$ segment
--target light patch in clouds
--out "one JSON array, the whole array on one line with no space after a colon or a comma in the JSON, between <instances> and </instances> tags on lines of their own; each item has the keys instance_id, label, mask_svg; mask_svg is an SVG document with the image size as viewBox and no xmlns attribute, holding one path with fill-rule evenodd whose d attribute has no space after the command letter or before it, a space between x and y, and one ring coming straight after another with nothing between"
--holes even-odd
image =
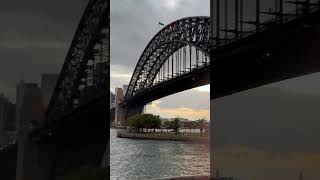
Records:
<instances>
[{"instance_id":1,"label":"light patch in clouds","mask_svg":"<svg viewBox=\"0 0 320 180\"><path fill-rule=\"evenodd\" d=\"M210 93L210 85L207 85L203 86L195 88L197 90L201 92L206 92Z\"/></svg>"},{"instance_id":2,"label":"light patch in clouds","mask_svg":"<svg viewBox=\"0 0 320 180\"><path fill-rule=\"evenodd\" d=\"M181 106L179 107L173 108L169 108L161 107L162 100L157 100L146 106L146 109L147 113L150 113L159 115L164 118L173 118L175 117L186 118L190 120L196 120L201 118L205 118L206 120L210 120L210 109L194 109Z\"/></svg>"},{"instance_id":3,"label":"light patch in clouds","mask_svg":"<svg viewBox=\"0 0 320 180\"><path fill-rule=\"evenodd\" d=\"M165 6L171 10L174 10L177 6L177 4L181 1L179 0L165 0Z\"/></svg>"},{"instance_id":4,"label":"light patch in clouds","mask_svg":"<svg viewBox=\"0 0 320 180\"><path fill-rule=\"evenodd\" d=\"M130 71L128 67L121 65L113 65L115 64L111 65L111 70L110 68L111 74L109 75L113 78L122 78L129 79L129 81L132 75L132 73L130 73Z\"/></svg>"},{"instance_id":5,"label":"light patch in clouds","mask_svg":"<svg viewBox=\"0 0 320 180\"><path fill-rule=\"evenodd\" d=\"M111 80L110 85L110 89L113 93L114 92L116 87L121 87L121 89L123 85L129 84L130 79L132 75L132 70L126 66L122 65L112 64L110 66L110 76Z\"/></svg>"}]
</instances>

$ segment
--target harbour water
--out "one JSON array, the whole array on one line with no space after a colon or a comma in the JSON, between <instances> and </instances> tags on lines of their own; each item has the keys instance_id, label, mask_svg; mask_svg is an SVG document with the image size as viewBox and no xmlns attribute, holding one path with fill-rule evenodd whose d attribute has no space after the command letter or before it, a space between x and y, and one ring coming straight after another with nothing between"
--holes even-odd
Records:
<instances>
[{"instance_id":1,"label":"harbour water","mask_svg":"<svg viewBox=\"0 0 320 180\"><path fill-rule=\"evenodd\" d=\"M155 178L160 178L176 176L203 175L209 175L210 159L209 144L197 144L185 142L160 140L146 140L136 139L116 138L116 129L111 129L110 140L110 160L111 180L141 180Z\"/></svg>"}]
</instances>

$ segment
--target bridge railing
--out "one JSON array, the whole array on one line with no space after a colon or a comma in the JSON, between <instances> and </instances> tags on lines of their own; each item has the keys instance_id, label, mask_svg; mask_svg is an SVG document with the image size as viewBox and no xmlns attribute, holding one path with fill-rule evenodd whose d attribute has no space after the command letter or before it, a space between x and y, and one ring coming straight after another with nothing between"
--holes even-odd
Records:
<instances>
[{"instance_id":1,"label":"bridge railing","mask_svg":"<svg viewBox=\"0 0 320 180\"><path fill-rule=\"evenodd\" d=\"M228 26L227 21L224 22L225 27L221 30L221 15L220 8L215 9L216 13L216 17L213 18L216 20L215 28L215 32L212 45L213 50L226 45L237 41L241 39L244 39L253 35L261 33L273 26L284 24L297 19L302 18L316 12L320 9L320 0L315 0L311 2L310 0L303 1L297 0L287 1L279 0L281 1L276 0L275 2L278 2L280 7L282 6L282 8L278 9L274 12L261 12L259 8L260 0L256 0L257 7L256 8L256 20L252 21L244 21L242 16L240 19L237 16L235 21L236 25L233 26L239 26L237 25L243 26L243 24L251 25L250 27L244 30L243 28L237 28L233 29ZM293 9L286 12L284 12L283 4L292 4L296 5L295 8L290 8ZM261 21L260 17L262 14L267 15L274 16L274 18L266 18L266 20ZM216 0L216 2L219 5L220 0ZM226 14L224 19L228 19ZM227 8L223 11L227 12ZM242 3L245 0L240 0ZM237 3L239 0L236 0ZM240 10L243 8L242 6ZM219 33L222 32L223 34Z\"/></svg>"}]
</instances>

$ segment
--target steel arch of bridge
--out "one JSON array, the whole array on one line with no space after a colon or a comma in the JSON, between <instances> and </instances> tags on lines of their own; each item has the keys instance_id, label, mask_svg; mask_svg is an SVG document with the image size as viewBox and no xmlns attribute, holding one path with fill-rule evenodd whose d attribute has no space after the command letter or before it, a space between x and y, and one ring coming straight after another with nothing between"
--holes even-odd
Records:
<instances>
[{"instance_id":1,"label":"steel arch of bridge","mask_svg":"<svg viewBox=\"0 0 320 180\"><path fill-rule=\"evenodd\" d=\"M54 119L59 119L69 113L70 113L80 106L84 105L96 96L105 94L109 91L106 90L109 82L107 80L109 72L109 27L109 0L89 0L88 4L78 26L72 41L57 82L47 110L47 116L50 121ZM89 91L94 89L94 93ZM97 63L100 63L98 68ZM89 79L92 82L88 82Z\"/></svg>"},{"instance_id":2,"label":"steel arch of bridge","mask_svg":"<svg viewBox=\"0 0 320 180\"><path fill-rule=\"evenodd\" d=\"M177 20L173 22L166 26L156 34L148 44L144 50L136 66L128 87L125 97L127 99L133 96L138 92L152 86L154 80L157 74L163 65L168 59L171 55L181 48L186 46L193 47L200 51L207 56L210 57L209 49L210 24L210 18L203 16L197 16L193 17L189 17Z\"/></svg>"}]
</instances>

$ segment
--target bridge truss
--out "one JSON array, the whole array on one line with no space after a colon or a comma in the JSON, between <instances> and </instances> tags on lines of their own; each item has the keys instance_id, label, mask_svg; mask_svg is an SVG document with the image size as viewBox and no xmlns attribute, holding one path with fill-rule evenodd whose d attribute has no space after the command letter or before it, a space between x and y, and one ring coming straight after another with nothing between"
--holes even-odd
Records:
<instances>
[{"instance_id":1,"label":"bridge truss","mask_svg":"<svg viewBox=\"0 0 320 180\"><path fill-rule=\"evenodd\" d=\"M90 0L81 19L72 41L60 74L53 94L47 110L47 116L50 122L57 120L80 107L85 105L95 98L102 97L106 97L108 90L109 83L108 79L109 69L109 21L109 1L105 0Z\"/></svg>"},{"instance_id":2,"label":"bridge truss","mask_svg":"<svg viewBox=\"0 0 320 180\"><path fill-rule=\"evenodd\" d=\"M153 86L183 75L204 67L208 67L210 63L209 53L210 17L187 17L173 22L165 27L153 37L143 52L137 64L130 82L125 98L128 99Z\"/></svg>"},{"instance_id":3,"label":"bridge truss","mask_svg":"<svg viewBox=\"0 0 320 180\"><path fill-rule=\"evenodd\" d=\"M217 49L222 46L244 38L254 34L258 34L271 27L277 25L284 24L295 19L303 17L319 10L320 4L320 0L248 0L214 0L213 4L214 8L212 13L214 24L212 25L213 37L212 48Z\"/></svg>"}]
</instances>

